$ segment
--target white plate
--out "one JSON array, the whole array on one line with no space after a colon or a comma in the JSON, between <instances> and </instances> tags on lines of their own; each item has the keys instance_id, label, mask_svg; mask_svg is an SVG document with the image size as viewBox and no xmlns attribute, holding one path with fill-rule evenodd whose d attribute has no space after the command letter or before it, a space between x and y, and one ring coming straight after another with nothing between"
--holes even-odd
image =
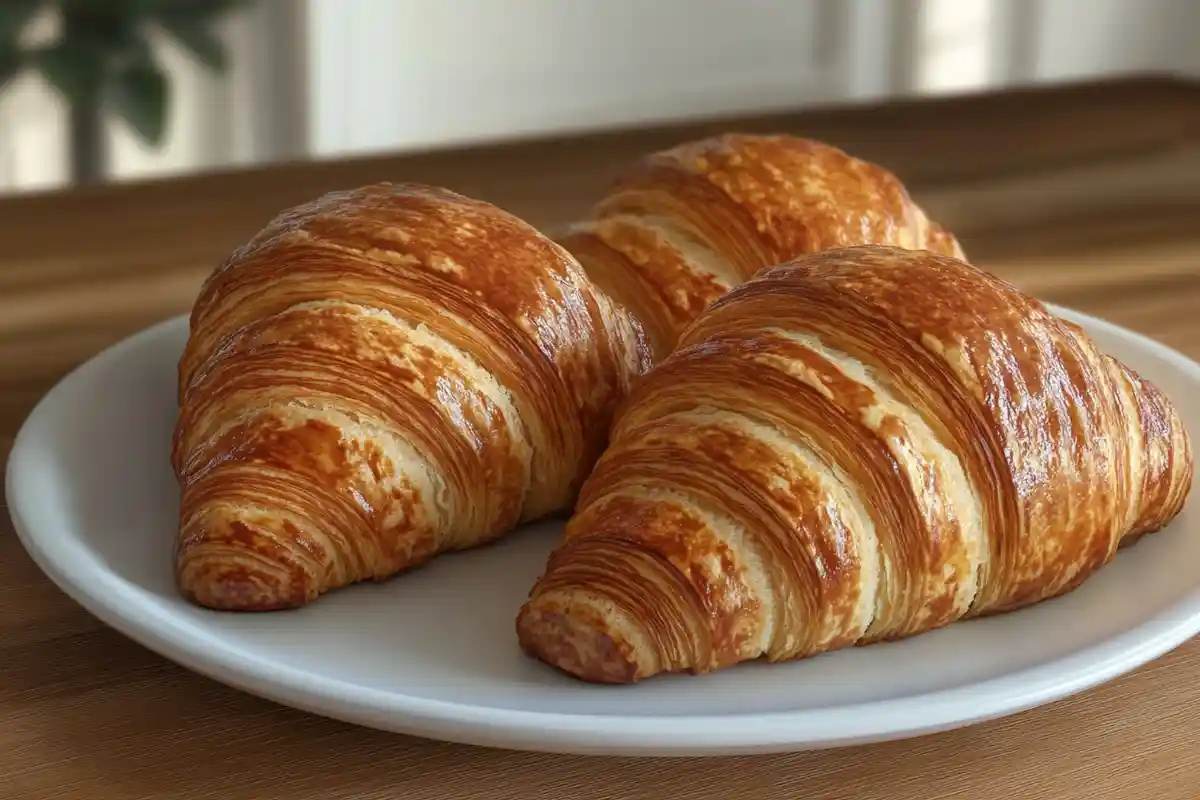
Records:
<instances>
[{"instance_id":1,"label":"white plate","mask_svg":"<svg viewBox=\"0 0 1200 800\"><path fill-rule=\"evenodd\" d=\"M660 677L629 688L582 685L519 654L513 619L560 529L558 522L531 526L491 547L438 559L429 566L389 583L343 589L300 611L249 615L211 612L190 606L175 593L170 560L179 497L167 457L175 413L175 369L187 332L182 317L145 331L102 353L63 380L35 409L18 436L9 461L7 495L16 528L29 553L56 584L101 620L162 655L229 685L296 707L364 725L475 744L578 753L695 755L798 750L918 735L1000 716L1075 693L1137 667L1187 640L1200 629L1200 497L1164 532L1145 538L1070 595L1016 613L958 624L904 641L841 651L806 661L779 665L751 664L703 677ZM1101 345L1155 381L1177 402L1194 438L1200 430L1200 366L1161 345L1099 320L1064 312L1090 329Z\"/></svg>"}]
</instances>

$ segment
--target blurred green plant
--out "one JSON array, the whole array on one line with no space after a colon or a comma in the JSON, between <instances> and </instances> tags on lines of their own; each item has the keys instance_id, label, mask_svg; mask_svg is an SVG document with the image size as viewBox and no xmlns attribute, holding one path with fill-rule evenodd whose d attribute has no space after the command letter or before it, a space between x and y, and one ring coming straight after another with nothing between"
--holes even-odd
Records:
<instances>
[{"instance_id":1,"label":"blurred green plant","mask_svg":"<svg viewBox=\"0 0 1200 800\"><path fill-rule=\"evenodd\" d=\"M38 70L65 99L71 111L71 152L74 177L84 183L103 174L103 117L111 113L122 119L141 140L153 147L160 147L165 138L171 100L169 79L157 60L149 36L154 27L160 29L184 47L200 63L219 74L227 68L227 53L214 25L220 16L247 4L247 0L0 0L0 92L26 69ZM48 10L58 14L58 35L46 43L26 44L26 30L35 17Z\"/></svg>"}]
</instances>

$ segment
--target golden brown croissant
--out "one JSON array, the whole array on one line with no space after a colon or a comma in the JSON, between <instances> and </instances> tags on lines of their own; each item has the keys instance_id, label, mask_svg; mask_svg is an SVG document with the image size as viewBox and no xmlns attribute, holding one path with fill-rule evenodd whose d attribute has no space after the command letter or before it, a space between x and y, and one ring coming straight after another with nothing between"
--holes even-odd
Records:
<instances>
[{"instance_id":1,"label":"golden brown croissant","mask_svg":"<svg viewBox=\"0 0 1200 800\"><path fill-rule=\"evenodd\" d=\"M194 305L189 340L179 366L181 408L171 457L183 492L175 565L180 591L195 603L222 609L260 610L295 607L328 590L361 580L385 578L444 551L480 545L531 519L568 507L603 446L615 402L649 363L649 351L637 324L594 289L570 254L526 224L491 205L433 187L382 184L329 195L281 214L210 276Z\"/></svg>"},{"instance_id":2,"label":"golden brown croissant","mask_svg":"<svg viewBox=\"0 0 1200 800\"><path fill-rule=\"evenodd\" d=\"M765 272L714 303L685 334L678 350L637 383L614 423L611 444L582 489L575 516L517 619L520 643L527 653L588 681L623 683L666 672L705 672L750 659L791 660L854 644L909 636L968 617L1014 609L1069 591L1111 559L1120 545L1163 526L1181 510L1192 483L1193 465L1188 435L1170 402L1153 386L1099 350L1083 331L1003 282L954 258L896 248L865 246L815 254Z\"/></svg>"},{"instance_id":3,"label":"golden brown croissant","mask_svg":"<svg viewBox=\"0 0 1200 800\"><path fill-rule=\"evenodd\" d=\"M762 268L825 249L863 244L893 245L964 257L958 242L918 208L894 174L826 144L782 135L765 136L732 133L691 142L644 157L618 178L607 196L556 239L574 254L600 288L635 314L647 331L657 361L673 348L682 330L712 301Z\"/></svg>"}]
</instances>

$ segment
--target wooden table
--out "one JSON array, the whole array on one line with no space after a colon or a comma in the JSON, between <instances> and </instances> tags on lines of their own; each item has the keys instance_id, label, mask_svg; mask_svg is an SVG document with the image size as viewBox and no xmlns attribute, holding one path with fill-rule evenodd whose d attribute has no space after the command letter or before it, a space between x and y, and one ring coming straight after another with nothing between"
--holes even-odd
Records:
<instances>
[{"instance_id":1,"label":"wooden table","mask_svg":"<svg viewBox=\"0 0 1200 800\"><path fill-rule=\"evenodd\" d=\"M821 137L894 168L935 216L956 229L973 259L1044 298L1107 317L1200 357L1200 87L1147 78L1105 85L706 124L440 154L300 165L0 201L0 455L6 455L21 420L53 381L96 350L155 320L186 310L206 270L277 210L331 188L386 178L437 182L499 203L537 224L551 227L579 212L619 165L647 150L717 129L781 130ZM269 799L400 798L814 798L1196 798L1200 793L1200 643L1197 639L1135 673L1077 697L988 724L914 740L827 752L722 760L622 760L511 753L436 743L360 729L270 704L189 673L98 624L45 580L20 547L5 513L0 524L0 798L178 798Z\"/></svg>"}]
</instances>

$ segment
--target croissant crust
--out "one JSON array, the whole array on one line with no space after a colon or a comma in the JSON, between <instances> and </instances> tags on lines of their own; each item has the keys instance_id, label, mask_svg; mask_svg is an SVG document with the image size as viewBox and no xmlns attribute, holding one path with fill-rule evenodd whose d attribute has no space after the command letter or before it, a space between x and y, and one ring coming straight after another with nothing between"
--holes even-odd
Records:
<instances>
[{"instance_id":1,"label":"croissant crust","mask_svg":"<svg viewBox=\"0 0 1200 800\"><path fill-rule=\"evenodd\" d=\"M359 580L386 578L444 551L471 547L496 538L523 521L567 508L602 448L615 404L650 361L641 328L593 287L569 252L497 207L431 186L380 184L327 195L281 214L210 275L190 315L190 336L179 366L180 411L171 458L183 492L174 563L180 588L192 601L217 608L253 610L300 606L324 592Z\"/></svg>"},{"instance_id":2,"label":"croissant crust","mask_svg":"<svg viewBox=\"0 0 1200 800\"><path fill-rule=\"evenodd\" d=\"M643 157L617 178L609 192L586 215L563 232L557 239L575 254L600 288L633 312L646 329L658 360L666 356L688 324L719 296L764 268L819 250L863 244L877 244L929 250L961 258L964 254L955 238L926 216L894 174L827 144L790 136L731 133L687 143Z\"/></svg>"},{"instance_id":3,"label":"croissant crust","mask_svg":"<svg viewBox=\"0 0 1200 800\"><path fill-rule=\"evenodd\" d=\"M525 652L587 681L626 683L664 672L704 672L752 659L789 660L852 645L910 636L966 618L1017 609L1070 591L1114 557L1119 547L1162 527L1179 513L1192 486L1194 467L1189 437L1174 407L1156 387L1098 349L1085 332L1006 283L955 258L892 247L862 246L814 254L766 271L715 302L685 334L678 349L637 384L615 420L611 444L584 485L565 534L517 619L518 636Z\"/></svg>"}]
</instances>

